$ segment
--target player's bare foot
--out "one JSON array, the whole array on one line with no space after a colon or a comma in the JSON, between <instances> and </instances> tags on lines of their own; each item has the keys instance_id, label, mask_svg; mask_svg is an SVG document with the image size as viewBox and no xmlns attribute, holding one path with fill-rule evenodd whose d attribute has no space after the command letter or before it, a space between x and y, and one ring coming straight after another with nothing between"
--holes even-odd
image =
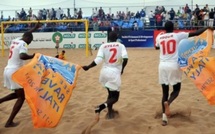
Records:
<instances>
[{"instance_id":1,"label":"player's bare foot","mask_svg":"<svg viewBox=\"0 0 215 134\"><path fill-rule=\"evenodd\" d=\"M162 126L165 126L169 123L167 121L163 120L162 122Z\"/></svg>"},{"instance_id":2,"label":"player's bare foot","mask_svg":"<svg viewBox=\"0 0 215 134\"><path fill-rule=\"evenodd\" d=\"M10 123L6 123L5 126L6 128L11 127L15 127L19 125L19 123L16 123L12 122Z\"/></svg>"},{"instance_id":3,"label":"player's bare foot","mask_svg":"<svg viewBox=\"0 0 215 134\"><path fill-rule=\"evenodd\" d=\"M165 113L163 113L162 118L162 126L166 126L168 123L168 119Z\"/></svg>"},{"instance_id":4,"label":"player's bare foot","mask_svg":"<svg viewBox=\"0 0 215 134\"><path fill-rule=\"evenodd\" d=\"M107 113L106 115L106 119L112 119L116 117L118 114L119 116L119 112L114 110L112 110L112 111Z\"/></svg>"},{"instance_id":5,"label":"player's bare foot","mask_svg":"<svg viewBox=\"0 0 215 134\"><path fill-rule=\"evenodd\" d=\"M165 114L168 116L166 117L170 117L171 114L170 111L169 105L167 101L164 102L165 110Z\"/></svg>"}]
</instances>

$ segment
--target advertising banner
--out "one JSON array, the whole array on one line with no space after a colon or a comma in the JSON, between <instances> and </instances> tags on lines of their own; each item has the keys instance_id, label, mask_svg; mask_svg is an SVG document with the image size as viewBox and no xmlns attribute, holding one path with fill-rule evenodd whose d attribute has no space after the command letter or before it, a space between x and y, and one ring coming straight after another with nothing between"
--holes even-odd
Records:
<instances>
[{"instance_id":1,"label":"advertising banner","mask_svg":"<svg viewBox=\"0 0 215 134\"><path fill-rule=\"evenodd\" d=\"M126 46L127 47L154 47L153 40L153 33L155 32L151 31L119 31L119 36L120 42Z\"/></svg>"},{"instance_id":2,"label":"advertising banner","mask_svg":"<svg viewBox=\"0 0 215 134\"><path fill-rule=\"evenodd\" d=\"M86 44L86 38L85 40L86 34L85 32L40 32L38 33L33 33L33 40L29 46L28 48L55 48L56 44L56 41L59 41L59 48L71 49L80 48L85 48ZM89 43L89 44L91 47L92 48L98 47L102 44L107 42L107 32L105 31L93 31L88 33ZM23 33L5 33L4 36L4 41L5 49L9 48L10 45L12 40L18 38L18 37L22 37Z\"/></svg>"}]
</instances>

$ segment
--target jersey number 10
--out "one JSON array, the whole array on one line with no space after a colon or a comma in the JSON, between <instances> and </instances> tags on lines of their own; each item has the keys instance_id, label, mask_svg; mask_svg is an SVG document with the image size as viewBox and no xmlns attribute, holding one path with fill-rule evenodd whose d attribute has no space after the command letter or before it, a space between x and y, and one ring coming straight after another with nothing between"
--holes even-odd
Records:
<instances>
[{"instance_id":1,"label":"jersey number 10","mask_svg":"<svg viewBox=\"0 0 215 134\"><path fill-rule=\"evenodd\" d=\"M163 55L170 54L171 54L175 53L176 49L176 41L175 40L171 40L165 41L165 40L161 42L162 47L163 49L162 48L163 54Z\"/></svg>"}]
</instances>

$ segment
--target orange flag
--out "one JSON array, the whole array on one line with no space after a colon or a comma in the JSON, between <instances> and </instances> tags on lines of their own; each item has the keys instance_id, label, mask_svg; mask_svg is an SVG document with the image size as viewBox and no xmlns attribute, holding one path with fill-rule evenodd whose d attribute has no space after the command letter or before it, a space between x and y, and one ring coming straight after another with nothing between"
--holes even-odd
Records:
<instances>
[{"instance_id":1,"label":"orange flag","mask_svg":"<svg viewBox=\"0 0 215 134\"><path fill-rule=\"evenodd\" d=\"M81 66L51 57L47 56L37 53L32 60L28 64L24 66L14 73L12 77L14 81L21 85L24 89L26 99L31 109L32 115L33 124L35 128L39 128L46 127L46 128L55 127L58 123L64 111L66 105L72 94L72 92L76 85L77 80L78 72Z\"/></svg>"},{"instance_id":2,"label":"orange flag","mask_svg":"<svg viewBox=\"0 0 215 134\"><path fill-rule=\"evenodd\" d=\"M213 41L213 32L210 30L206 30L205 32L200 35L196 37L191 38L182 40L179 44L179 61L180 67L188 78L189 78L193 81L196 86L202 93L206 98L210 105L215 105L215 58L213 57L208 57L208 55L211 49Z\"/></svg>"}]
</instances>

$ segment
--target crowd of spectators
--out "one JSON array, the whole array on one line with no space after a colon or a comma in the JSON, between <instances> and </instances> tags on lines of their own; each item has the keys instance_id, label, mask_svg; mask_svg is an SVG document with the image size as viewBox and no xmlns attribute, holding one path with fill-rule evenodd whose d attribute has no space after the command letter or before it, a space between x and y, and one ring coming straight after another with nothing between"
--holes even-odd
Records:
<instances>
[{"instance_id":1,"label":"crowd of spectators","mask_svg":"<svg viewBox=\"0 0 215 134\"><path fill-rule=\"evenodd\" d=\"M205 6L200 7L196 3L194 11L186 3L185 6L179 7L176 9L172 8L168 10L163 6L157 6L155 9L148 12L145 11L146 8L140 10L135 13L127 10L126 11L117 11L116 14L106 13L105 12L102 7L98 8L97 7L92 9L92 15L88 17L83 18L83 12L81 8L77 9L74 9L74 13L72 16L69 8L63 10L60 6L58 9L51 8L53 9L45 9L45 8L38 10L37 15L30 6L27 13L23 7L20 12L16 11L14 19L9 16L5 19L4 15L2 10L1 15L0 21L23 21L27 20L28 21L40 19L38 20L57 20L80 19L89 19L89 30L95 30L93 31L104 30L132 30L155 29L162 29L165 21L169 20L173 21L177 29L191 29L200 27L205 26L215 26L215 7L210 9L207 3ZM80 23L71 22L73 23L44 23L42 27L38 30L43 32L60 31L71 31L84 30L84 24L79 22ZM22 32L33 26L33 24L12 24L7 26L6 32Z\"/></svg>"}]
</instances>

